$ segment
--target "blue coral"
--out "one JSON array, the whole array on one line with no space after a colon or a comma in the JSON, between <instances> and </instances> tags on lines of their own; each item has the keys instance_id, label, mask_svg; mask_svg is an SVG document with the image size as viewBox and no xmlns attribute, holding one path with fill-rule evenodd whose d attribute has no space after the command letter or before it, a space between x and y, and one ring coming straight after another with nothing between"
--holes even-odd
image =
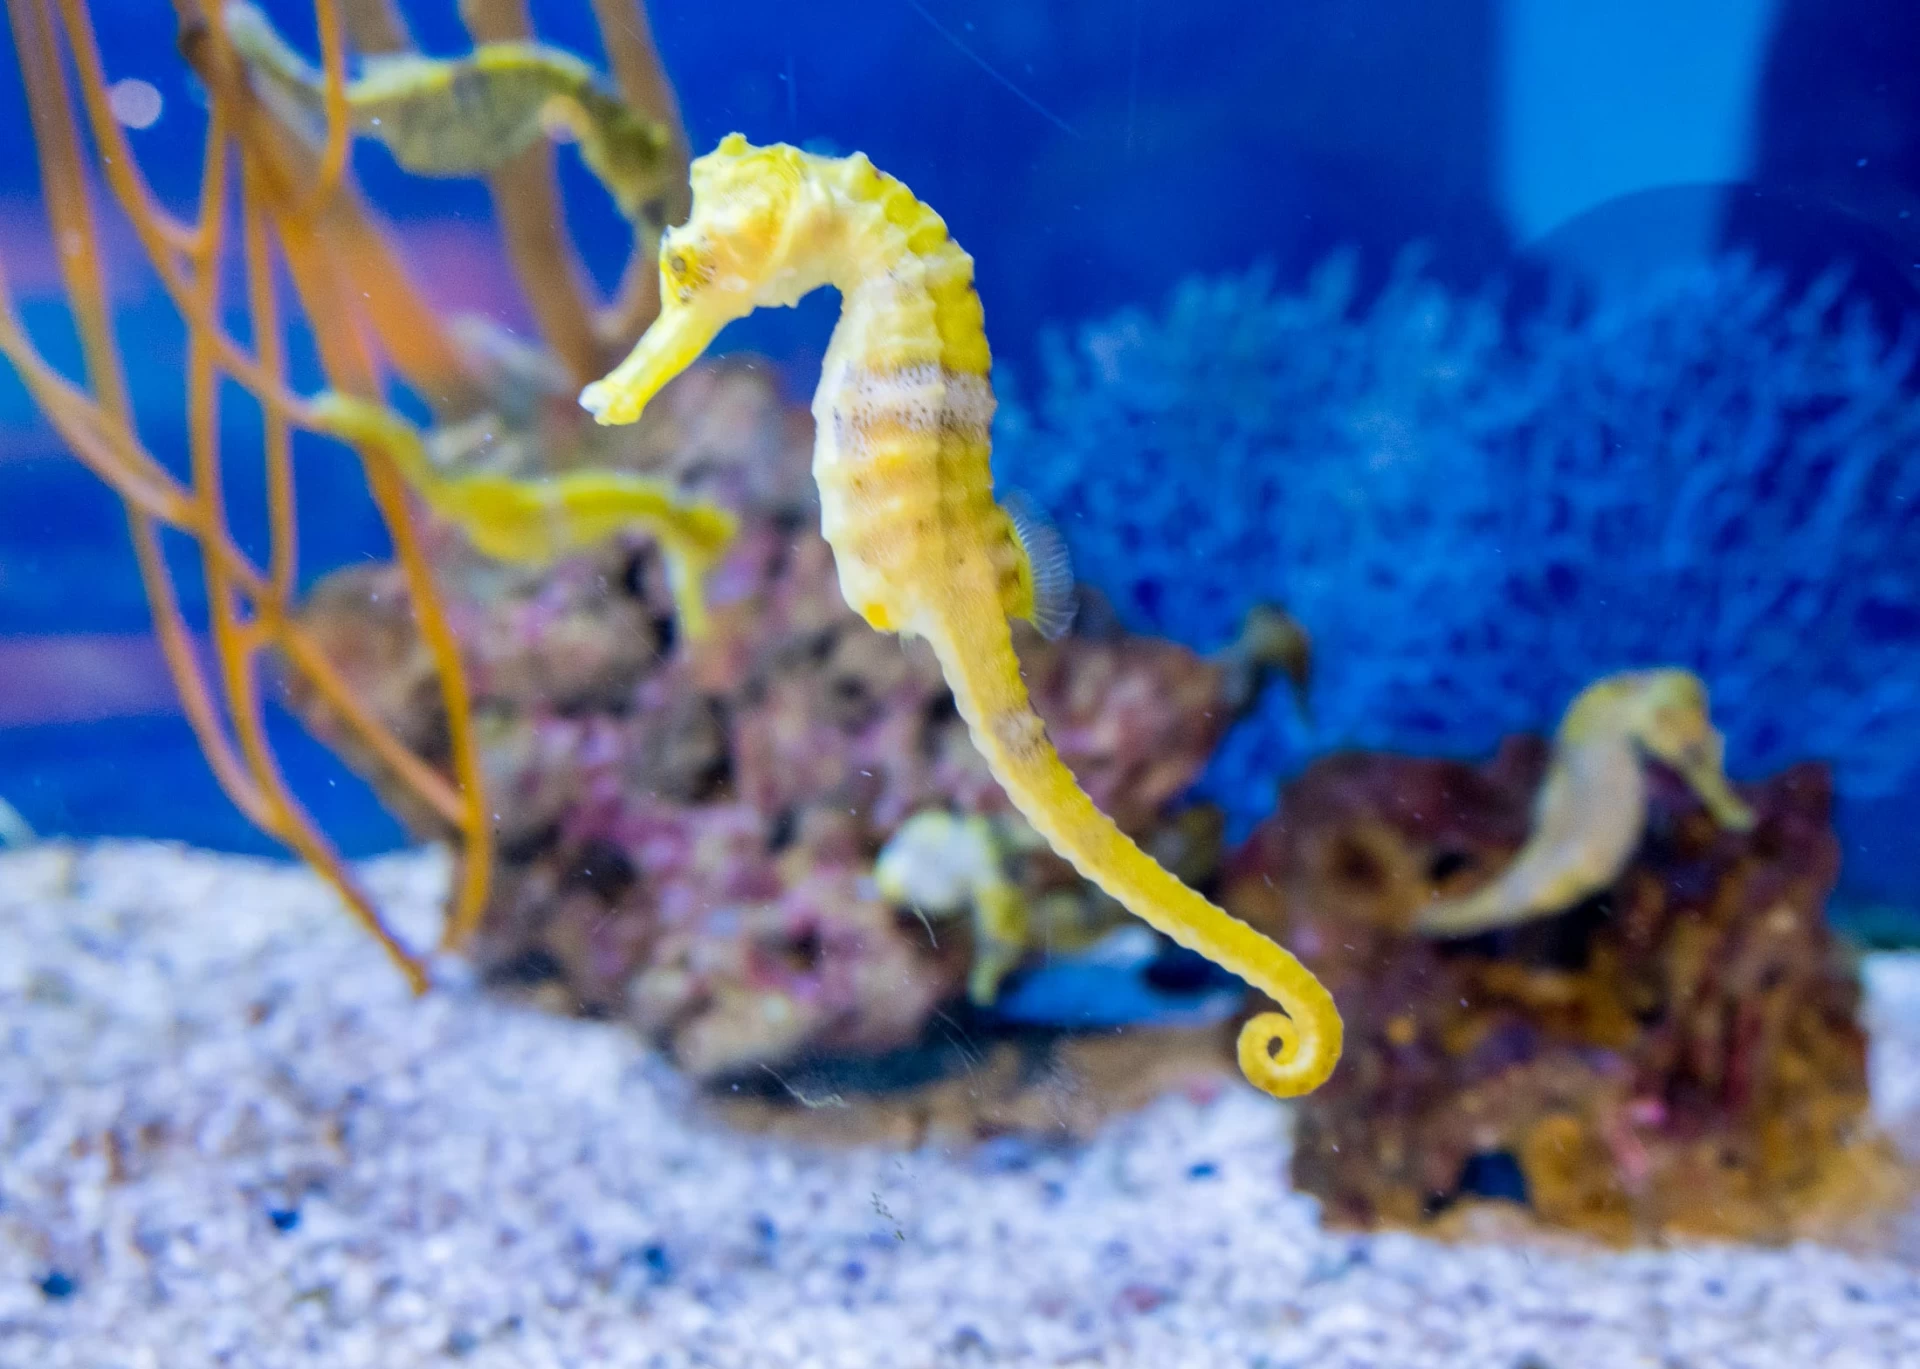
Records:
<instances>
[{"instance_id":1,"label":"blue coral","mask_svg":"<svg viewBox=\"0 0 1920 1369\"><path fill-rule=\"evenodd\" d=\"M1831 276L1798 295L1748 259L1730 258L1678 271L1592 309L1552 308L1512 324L1495 297L1460 297L1405 261L1375 301L1359 305L1350 261L1329 262L1298 295L1280 291L1266 272L1184 284L1160 316L1132 310L1043 342L1039 401L1004 404L997 451L1002 481L1023 486L1058 518L1084 580L1106 591L1126 623L1210 648L1227 641L1252 602L1280 602L1308 628L1316 649L1315 726L1303 725L1279 691L1228 740L1202 786L1243 825L1271 809L1275 782L1318 752L1349 745L1473 756L1513 730L1549 728L1577 689L1607 671L1662 662L1692 668L1709 683L1734 774L1757 775L1806 756L1833 761L1844 794L1887 795L1920 785L1920 405L1910 387L1919 336L1887 337Z\"/></svg>"}]
</instances>

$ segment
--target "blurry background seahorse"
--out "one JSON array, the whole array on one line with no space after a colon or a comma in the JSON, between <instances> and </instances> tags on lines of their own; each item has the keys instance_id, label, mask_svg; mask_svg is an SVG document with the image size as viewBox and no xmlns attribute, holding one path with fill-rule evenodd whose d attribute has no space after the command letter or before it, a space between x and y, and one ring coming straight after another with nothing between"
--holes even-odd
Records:
<instances>
[{"instance_id":1,"label":"blurry background seahorse","mask_svg":"<svg viewBox=\"0 0 1920 1369\"><path fill-rule=\"evenodd\" d=\"M583 61L564 51L529 42L484 43L464 58L436 59L409 54L369 58L360 79L347 83L345 97L354 132L383 141L403 167L430 176L465 176L495 171L539 136L561 131L577 139L583 159L648 241L658 234L662 199L675 175L669 130L628 110ZM583 471L537 480L490 473L447 474L430 458L426 439L397 413L365 400L329 393L314 398L306 414L315 428L380 450L433 512L457 524L477 550L498 560L539 566L630 529L645 531L660 542L682 631L699 638L707 624L702 579L730 543L738 520L722 508L685 500L661 481L618 471ZM326 137L325 81L247 0L230 0L224 11L228 34L258 95L317 143ZM537 407L537 399L522 396L472 420L487 431L529 427L532 420L509 411ZM458 429L441 428L439 438L458 436Z\"/></svg>"},{"instance_id":2,"label":"blurry background seahorse","mask_svg":"<svg viewBox=\"0 0 1920 1369\"><path fill-rule=\"evenodd\" d=\"M495 171L539 137L559 133L576 139L582 157L630 221L654 218L675 171L670 130L633 112L602 84L593 69L570 52L531 42L485 42L462 58L438 59L409 54L367 58L362 76L346 85L346 101L355 133L382 141L405 169L428 176L466 176ZM325 88L321 75L284 41L258 9L242 0L233 0L224 8L228 36L247 65L255 87L288 121L320 142L325 136Z\"/></svg>"},{"instance_id":3,"label":"blurry background seahorse","mask_svg":"<svg viewBox=\"0 0 1920 1369\"><path fill-rule=\"evenodd\" d=\"M1723 741L1709 720L1707 691L1697 676L1680 669L1656 669L1609 675L1584 689L1569 707L1556 734L1550 768L1535 805L1533 833L1513 861L1495 880L1463 899L1434 902L1423 909L1416 924L1419 931L1432 936L1463 936L1559 912L1614 881L1639 843L1647 817L1646 755L1667 764L1684 778L1720 826L1741 832L1753 826L1753 814L1734 792L1723 774Z\"/></svg>"},{"instance_id":4,"label":"blurry background seahorse","mask_svg":"<svg viewBox=\"0 0 1920 1369\"><path fill-rule=\"evenodd\" d=\"M1239 1060L1251 1082L1280 1097L1307 1092L1327 1079L1340 1054L1342 1025L1330 994L1290 953L1197 894L1156 863L1095 806L1059 758L1031 706L1011 637L1011 617L1050 631L1064 627L1070 584L1049 529L1012 515L993 499L989 466L989 352L970 257L951 241L941 218L863 155L826 159L782 144L759 149L735 133L692 165L693 213L661 243L662 314L618 369L583 392L581 402L603 423L631 423L666 382L696 359L726 323L762 307L791 305L820 285L838 287L844 302L813 404L822 523L846 601L875 629L922 636L934 650L974 741L1014 806L1077 871L1158 930L1226 967L1275 1000L1285 1013L1259 1013L1239 1033Z\"/></svg>"},{"instance_id":5,"label":"blurry background seahorse","mask_svg":"<svg viewBox=\"0 0 1920 1369\"><path fill-rule=\"evenodd\" d=\"M317 430L373 448L389 459L432 511L458 526L477 550L495 560L537 566L590 547L628 528L648 532L659 543L681 628L690 639L700 637L708 624L702 580L734 538L736 516L718 506L683 500L668 483L620 471L582 471L541 479L517 479L485 473L442 475L429 460L422 436L400 416L379 405L328 391L309 401L307 418Z\"/></svg>"},{"instance_id":6,"label":"blurry background seahorse","mask_svg":"<svg viewBox=\"0 0 1920 1369\"><path fill-rule=\"evenodd\" d=\"M1025 897L1005 870L1003 849L1010 839L982 814L955 814L944 809L927 809L913 815L897 830L876 858L873 877L882 897L930 920L972 914L975 948L968 984L970 999L977 1004L992 1005L1005 978L1026 955L1033 929Z\"/></svg>"}]
</instances>

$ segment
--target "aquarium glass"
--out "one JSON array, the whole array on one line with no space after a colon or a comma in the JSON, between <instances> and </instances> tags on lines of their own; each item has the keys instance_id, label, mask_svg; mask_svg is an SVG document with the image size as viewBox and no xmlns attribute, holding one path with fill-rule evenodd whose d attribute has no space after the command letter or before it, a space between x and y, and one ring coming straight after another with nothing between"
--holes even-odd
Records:
<instances>
[{"instance_id":1,"label":"aquarium glass","mask_svg":"<svg viewBox=\"0 0 1920 1369\"><path fill-rule=\"evenodd\" d=\"M1079 1365L1245 1369L1893 1369L1920 1361L1920 11L1894 0L816 0L4 0L0 109L0 1369L465 1365L873 1369Z\"/></svg>"}]
</instances>

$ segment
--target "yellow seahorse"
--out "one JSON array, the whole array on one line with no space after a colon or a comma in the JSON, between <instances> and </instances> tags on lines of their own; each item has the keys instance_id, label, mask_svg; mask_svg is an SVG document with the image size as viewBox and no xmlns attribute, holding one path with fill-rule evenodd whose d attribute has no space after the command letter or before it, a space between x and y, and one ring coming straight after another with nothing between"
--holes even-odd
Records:
<instances>
[{"instance_id":1,"label":"yellow seahorse","mask_svg":"<svg viewBox=\"0 0 1920 1369\"><path fill-rule=\"evenodd\" d=\"M1025 897L1005 872L1001 840L987 817L930 809L913 814L895 832L875 859L873 877L881 896L892 904L912 909L925 918L949 918L967 913L972 914L975 948L968 981L969 997L975 1004L992 1005L1003 981L1028 954L1033 930Z\"/></svg>"},{"instance_id":2,"label":"yellow seahorse","mask_svg":"<svg viewBox=\"0 0 1920 1369\"><path fill-rule=\"evenodd\" d=\"M1724 778L1722 738L1710 723L1706 687L1689 671L1667 668L1619 673L1585 688L1569 707L1557 731L1549 772L1535 804L1534 828L1522 850L1498 877L1466 898L1427 904L1415 922L1419 931L1438 937L1463 936L1552 915L1613 882L1637 846L1645 826L1648 798L1642 753L1669 765L1685 779L1721 826L1738 832L1751 828L1755 817Z\"/></svg>"},{"instance_id":3,"label":"yellow seahorse","mask_svg":"<svg viewBox=\"0 0 1920 1369\"><path fill-rule=\"evenodd\" d=\"M561 132L576 139L582 159L607 188L627 219L638 221L658 203L675 173L669 129L628 109L585 62L568 52L535 42L480 43L468 56L441 60L411 54L370 57L360 78L346 85L346 102L356 133L382 141L405 169L428 176L467 176L494 171L540 136ZM227 35L251 71L260 95L317 140L324 137L325 115L323 77L289 46L260 11L245 0L230 0L224 11Z\"/></svg>"},{"instance_id":4,"label":"yellow seahorse","mask_svg":"<svg viewBox=\"0 0 1920 1369\"><path fill-rule=\"evenodd\" d=\"M312 427L346 441L366 444L382 451L431 510L458 526L477 550L497 560L539 566L631 528L646 531L660 544L682 632L697 639L708 626L702 579L730 544L738 523L733 514L717 506L682 500L668 484L620 471L582 471L545 479L518 480L485 472L451 477L440 474L429 459L421 434L400 416L374 403L327 391L308 402L306 418Z\"/></svg>"},{"instance_id":5,"label":"yellow seahorse","mask_svg":"<svg viewBox=\"0 0 1920 1369\"><path fill-rule=\"evenodd\" d=\"M1035 951L1072 953L1089 949L1107 937L1126 914L1106 899L1091 900L1060 889L1031 901L1008 872L1008 859L1046 844L1019 815L957 814L938 807L914 813L894 832L875 859L872 878L883 900L922 916L931 931L932 922L970 914L974 944L968 983L969 1000L984 1007L995 1004L1003 981Z\"/></svg>"},{"instance_id":6,"label":"yellow seahorse","mask_svg":"<svg viewBox=\"0 0 1920 1369\"><path fill-rule=\"evenodd\" d=\"M1132 842L1096 807L1059 758L1030 704L1008 622L1021 617L1050 632L1062 626L1071 586L1045 532L994 502L989 465L989 352L970 257L951 240L940 216L862 155L827 159L782 144L757 148L735 133L692 166L693 213L662 242L662 313L620 367L584 391L580 401L604 423L630 423L669 379L693 362L726 323L760 307L792 305L818 286L835 285L844 299L813 405L817 431L813 468L842 593L875 629L914 634L930 642L976 745L1014 806L1080 873L1161 932L1232 970L1281 1005L1248 1021L1239 1035L1239 1062L1250 1081L1278 1097L1305 1093L1327 1079L1340 1054L1342 1025L1330 994L1290 953L1181 883Z\"/></svg>"}]
</instances>

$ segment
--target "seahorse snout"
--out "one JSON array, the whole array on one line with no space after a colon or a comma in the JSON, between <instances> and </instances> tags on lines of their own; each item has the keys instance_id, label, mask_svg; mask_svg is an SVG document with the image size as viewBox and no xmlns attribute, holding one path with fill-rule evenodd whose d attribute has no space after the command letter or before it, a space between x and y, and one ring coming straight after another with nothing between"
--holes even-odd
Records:
<instances>
[{"instance_id":1,"label":"seahorse snout","mask_svg":"<svg viewBox=\"0 0 1920 1369\"><path fill-rule=\"evenodd\" d=\"M697 359L729 320L717 310L695 305L667 305L621 364L607 376L584 387L578 401L602 425L632 424L664 386Z\"/></svg>"}]
</instances>

